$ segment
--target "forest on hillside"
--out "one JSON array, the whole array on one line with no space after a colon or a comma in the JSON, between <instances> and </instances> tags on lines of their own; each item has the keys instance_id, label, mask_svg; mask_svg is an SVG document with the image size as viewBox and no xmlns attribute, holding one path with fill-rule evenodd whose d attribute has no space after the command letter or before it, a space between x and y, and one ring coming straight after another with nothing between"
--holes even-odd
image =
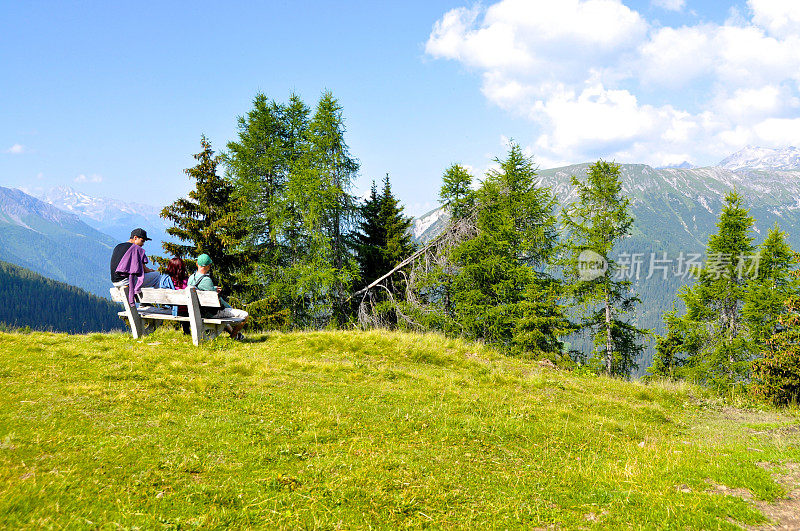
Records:
<instances>
[{"instance_id":1,"label":"forest on hillside","mask_svg":"<svg viewBox=\"0 0 800 531\"><path fill-rule=\"evenodd\" d=\"M600 160L588 167L585 176L572 178L575 202L559 206L551 189L541 184L534 161L514 141L486 174L477 178L457 162L443 171L440 199L451 219L441 234L423 246L415 246L409 235L410 220L392 191L389 174L373 185L369 198L360 202L351 191L360 164L347 145L343 109L331 93L326 91L313 109L293 94L285 104L258 94L249 113L238 118L238 134L219 155L203 136L196 166L185 170L195 189L161 211L173 226L166 231L182 243L164 243L165 256L190 259L206 252L213 258L215 279L235 305L247 308L255 328L312 329L350 327L431 330L493 345L507 354L551 361L563 366L627 377L636 369L647 338L656 342L657 354L649 376L685 378L724 390L750 388L774 398L774 377L794 360L790 302L797 296L796 257L776 225L761 245L753 245L753 220L735 189L726 196L717 228L708 241L704 261L686 266L694 283L674 293L675 307L662 313L666 331L662 336L640 326L641 301L630 279L630 265L620 252L634 231L630 200L622 190L620 165ZM780 400L796 396L799 389L792 388ZM573 342L579 333L589 341Z\"/></svg>"},{"instance_id":2,"label":"forest on hillside","mask_svg":"<svg viewBox=\"0 0 800 531\"><path fill-rule=\"evenodd\" d=\"M0 312L0 328L28 328L49 331L76 333L101 332L124 329L122 323L117 316L118 305L110 301L93 295L79 288L49 279L26 269L0 261Z\"/></svg>"}]
</instances>

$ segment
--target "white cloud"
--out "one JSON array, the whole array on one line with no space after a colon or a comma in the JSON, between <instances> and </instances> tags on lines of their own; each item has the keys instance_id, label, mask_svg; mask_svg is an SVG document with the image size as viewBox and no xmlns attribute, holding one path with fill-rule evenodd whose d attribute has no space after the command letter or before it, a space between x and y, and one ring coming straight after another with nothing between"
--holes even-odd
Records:
<instances>
[{"instance_id":1,"label":"white cloud","mask_svg":"<svg viewBox=\"0 0 800 531\"><path fill-rule=\"evenodd\" d=\"M654 32L649 39L643 43L639 50L640 56L638 67L641 78L644 82L672 88L683 85L706 74L714 68L714 48L712 44L714 28L710 26L697 26L676 28L664 27Z\"/></svg>"},{"instance_id":2,"label":"white cloud","mask_svg":"<svg viewBox=\"0 0 800 531\"><path fill-rule=\"evenodd\" d=\"M426 45L426 52L433 57L457 60L469 66L496 72L500 71L534 75L540 78L555 75L564 76L578 67L586 68L606 55L633 46L647 32L647 25L640 15L617 0L562 0L558 2L547 0L504 0L488 8L480 22L481 7L454 9L446 13L435 25Z\"/></svg>"},{"instance_id":3,"label":"white cloud","mask_svg":"<svg viewBox=\"0 0 800 531\"><path fill-rule=\"evenodd\" d=\"M685 6L685 0L653 0L652 4L656 6L667 10L676 11L681 11Z\"/></svg>"},{"instance_id":4,"label":"white cloud","mask_svg":"<svg viewBox=\"0 0 800 531\"><path fill-rule=\"evenodd\" d=\"M103 181L102 176L97 174L92 174L88 176L84 174L79 174L74 180L75 183L99 183Z\"/></svg>"},{"instance_id":5,"label":"white cloud","mask_svg":"<svg viewBox=\"0 0 800 531\"><path fill-rule=\"evenodd\" d=\"M800 118L769 118L757 124L754 128L755 133L761 144L767 147L781 147L787 144L794 145L800 145Z\"/></svg>"},{"instance_id":6,"label":"white cloud","mask_svg":"<svg viewBox=\"0 0 800 531\"><path fill-rule=\"evenodd\" d=\"M763 117L781 113L786 106L797 107L799 103L789 95L790 91L774 85L767 85L762 87L737 89L732 94L726 93L723 98L717 102L716 107L720 113L736 123L744 123L751 122Z\"/></svg>"},{"instance_id":7,"label":"white cloud","mask_svg":"<svg viewBox=\"0 0 800 531\"><path fill-rule=\"evenodd\" d=\"M753 14L753 23L767 30L768 33L777 37L785 37L798 34L800 31L800 3L796 0L748 0L748 4Z\"/></svg>"},{"instance_id":8,"label":"white cloud","mask_svg":"<svg viewBox=\"0 0 800 531\"><path fill-rule=\"evenodd\" d=\"M4 152L15 155L25 153L27 152L27 148L24 146L20 144L14 144Z\"/></svg>"},{"instance_id":9,"label":"white cloud","mask_svg":"<svg viewBox=\"0 0 800 531\"><path fill-rule=\"evenodd\" d=\"M491 102L508 111L532 121L536 160L577 162L601 157L625 162L645 162L660 165L688 160L696 164L712 163L747 144L781 145L797 143L800 114L800 1L749 0L751 19L733 15L723 24L707 23L677 27L653 26L619 0L501 0L486 8L480 6L450 10L436 23L425 48L431 57L456 60L481 74L483 95ZM654 4L666 9L683 10L684 0L654 0Z\"/></svg>"}]
</instances>

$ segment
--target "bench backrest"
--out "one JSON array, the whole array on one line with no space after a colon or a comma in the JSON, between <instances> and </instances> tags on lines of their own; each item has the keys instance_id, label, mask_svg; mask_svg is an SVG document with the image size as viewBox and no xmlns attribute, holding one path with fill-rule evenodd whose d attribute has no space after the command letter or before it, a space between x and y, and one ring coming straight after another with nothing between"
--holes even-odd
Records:
<instances>
[{"instance_id":1,"label":"bench backrest","mask_svg":"<svg viewBox=\"0 0 800 531\"><path fill-rule=\"evenodd\" d=\"M178 290L174 290L154 288L143 288L138 298L139 302L149 304L190 305L190 300L189 288ZM204 307L218 308L222 306L218 294L214 291L195 290L200 305ZM112 299L116 302L125 302L127 299L123 288L111 287L110 291Z\"/></svg>"}]
</instances>

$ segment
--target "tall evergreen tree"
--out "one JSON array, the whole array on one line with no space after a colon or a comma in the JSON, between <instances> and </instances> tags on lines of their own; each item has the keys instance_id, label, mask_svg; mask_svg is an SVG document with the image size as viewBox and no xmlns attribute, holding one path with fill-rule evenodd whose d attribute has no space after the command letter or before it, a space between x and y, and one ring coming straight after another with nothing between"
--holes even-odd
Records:
<instances>
[{"instance_id":1,"label":"tall evergreen tree","mask_svg":"<svg viewBox=\"0 0 800 531\"><path fill-rule=\"evenodd\" d=\"M307 205L318 208L322 218L324 233L327 240L326 254L330 262L330 282L326 291L331 305L333 321L341 325L346 319L345 301L358 274L357 265L351 253L351 235L357 215L357 206L351 193L352 183L360 164L351 154L344 136L346 130L341 106L330 92L324 92L319 101L309 126L310 152L310 169L319 179L318 205Z\"/></svg>"},{"instance_id":2,"label":"tall evergreen tree","mask_svg":"<svg viewBox=\"0 0 800 531\"><path fill-rule=\"evenodd\" d=\"M355 247L361 274L361 285L364 286L392 270L398 263L412 254L415 248L410 234L411 218L404 215L402 207L392 191L388 173L383 180L382 190L379 195L373 180L370 196L360 208L361 218L358 231L355 235ZM403 291L398 285L392 291L398 297Z\"/></svg>"},{"instance_id":3,"label":"tall evergreen tree","mask_svg":"<svg viewBox=\"0 0 800 531\"><path fill-rule=\"evenodd\" d=\"M227 152L222 156L229 178L234 184L241 211L242 222L247 228L246 244L254 256L254 273L250 279L248 299L257 299L272 295L281 298L281 271L289 260L283 233L287 226L291 226L291 216L287 215L284 197L292 161L292 154L305 151L303 143L306 134L301 101L293 95L288 106L270 100L261 92L254 97L252 109L245 115L238 118L238 139L227 143Z\"/></svg>"},{"instance_id":4,"label":"tall evergreen tree","mask_svg":"<svg viewBox=\"0 0 800 531\"><path fill-rule=\"evenodd\" d=\"M380 217L386 229L386 240L383 253L384 262L387 267L384 273L396 265L413 252L415 248L412 239L410 230L412 223L412 219L404 215L402 206L392 191L389 175L385 174L380 201Z\"/></svg>"},{"instance_id":5,"label":"tall evergreen tree","mask_svg":"<svg viewBox=\"0 0 800 531\"><path fill-rule=\"evenodd\" d=\"M487 341L511 353L527 352L535 356L557 356L563 347L559 338L569 327L558 299L558 283L544 271L553 258L556 247L556 218L553 212L555 201L549 190L537 186L535 168L531 159L525 156L518 144L512 144L505 160L496 159L500 169L489 171L479 190L475 192L475 219L477 235L456 247L451 254L452 268L444 273L454 318L463 335ZM463 186L450 197L460 199L470 195ZM445 176L457 174L458 182L465 183L466 177L456 168ZM443 190L446 195L450 189L446 183Z\"/></svg>"},{"instance_id":6,"label":"tall evergreen tree","mask_svg":"<svg viewBox=\"0 0 800 531\"><path fill-rule=\"evenodd\" d=\"M751 393L760 398L768 400L778 405L800 402L800 291L798 287L800 280L800 272L795 267L800 260L800 255L794 252L789 267L790 271L789 276L784 278L791 287L787 290L789 294L783 308L777 316L777 322L772 327L764 327L765 322L757 321L757 330L774 330L773 335L760 344L759 355L753 362L752 367L753 373L750 388ZM776 312L770 301L765 305L768 315L775 315ZM783 252L776 252L777 256L782 256ZM772 293L764 293L768 299ZM755 290L760 291L761 285ZM767 246L765 241L762 248ZM778 250L783 246L777 245ZM767 241L771 239L768 235Z\"/></svg>"},{"instance_id":7,"label":"tall evergreen tree","mask_svg":"<svg viewBox=\"0 0 800 531\"><path fill-rule=\"evenodd\" d=\"M793 251L786 241L787 236L776 224L768 233L764 241L759 247L757 257L757 264L753 264L752 271L745 277L746 283L741 312L743 321L747 327L750 340L755 343L753 351L763 350L763 346L777 331L778 319L787 312L785 303L800 287L798 280L792 273L795 267Z\"/></svg>"},{"instance_id":8,"label":"tall evergreen tree","mask_svg":"<svg viewBox=\"0 0 800 531\"><path fill-rule=\"evenodd\" d=\"M572 183L577 188L578 202L563 212L564 223L568 232L566 274L571 283L572 296L586 310L580 326L594 331L594 359L600 361L605 373L626 376L636 367L635 360L643 349L641 338L646 332L629 323L624 316L633 310L640 301L631 289L631 281L618 279L620 267L611 255L614 246L630 234L633 218L630 213L629 199L623 194L619 165L600 160L588 169L586 183L582 182L573 176ZM589 276L579 269L586 264L587 252L589 257L596 257L606 265L605 269Z\"/></svg>"},{"instance_id":9,"label":"tall evergreen tree","mask_svg":"<svg viewBox=\"0 0 800 531\"><path fill-rule=\"evenodd\" d=\"M696 271L696 283L691 287L684 287L678 296L686 305L686 313L680 317L673 311L666 317L667 335L657 339L657 359L650 373L684 377L722 389L744 382L749 377L750 363L755 346L747 329L747 322L742 313L748 294L748 284L753 276L758 280L758 274L753 271L758 262L751 233L753 221L739 194L734 191L727 195L717 226L719 231L709 237L705 265ZM764 278L774 277L782 259L776 256L773 266L766 266L769 271ZM780 249L779 234L775 233L770 237L770 248ZM767 332L756 327L756 335L763 337ZM749 320L755 324L758 319L751 314ZM757 294L756 283L753 287L752 295ZM664 373L667 367L673 368L670 372Z\"/></svg>"},{"instance_id":10,"label":"tall evergreen tree","mask_svg":"<svg viewBox=\"0 0 800 531\"><path fill-rule=\"evenodd\" d=\"M234 188L231 183L217 174L218 158L214 154L210 143L204 135L201 139L202 150L193 156L199 164L184 171L195 183L195 189L189 192L188 198L181 198L162 210L161 217L173 222L173 226L166 229L167 233L185 243L164 242L163 247L167 254L187 258L206 253L213 259L218 284L222 285L231 294L240 294L252 255L241 244L247 234L247 227L240 218L241 204L234 196Z\"/></svg>"},{"instance_id":11,"label":"tall evergreen tree","mask_svg":"<svg viewBox=\"0 0 800 531\"><path fill-rule=\"evenodd\" d=\"M381 216L381 197L378 193L375 181L371 185L370 195L360 207L360 214L359 229L355 236L355 247L358 260L362 287L367 285L384 273L388 272L383 251L386 247L387 235L387 228Z\"/></svg>"},{"instance_id":12,"label":"tall evergreen tree","mask_svg":"<svg viewBox=\"0 0 800 531\"><path fill-rule=\"evenodd\" d=\"M448 211L454 220L458 220L467 216L472 212L474 205L475 195L472 189L472 176L467 169L458 164L452 164L445 172L443 176L443 180L439 195L441 203L444 203Z\"/></svg>"}]
</instances>

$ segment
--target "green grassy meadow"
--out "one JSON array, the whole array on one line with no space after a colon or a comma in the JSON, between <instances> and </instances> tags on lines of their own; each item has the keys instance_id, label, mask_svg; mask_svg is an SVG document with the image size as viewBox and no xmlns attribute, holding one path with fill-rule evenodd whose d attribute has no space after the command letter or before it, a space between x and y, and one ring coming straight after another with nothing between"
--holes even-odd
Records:
<instances>
[{"instance_id":1,"label":"green grassy meadow","mask_svg":"<svg viewBox=\"0 0 800 531\"><path fill-rule=\"evenodd\" d=\"M123 334L68 335L47 333L0 333L0 528L311 528L315 529L406 528L600 528L733 529L770 523L758 508L787 496L787 490L772 475L800 461L800 420L795 412L730 407L694 386L663 383L647 385L544 368L533 362L507 358L486 347L432 335L379 332L315 332L253 336L244 344L221 338L197 348L178 332L161 330L139 342ZM752 501L729 493L748 490Z\"/></svg>"}]
</instances>

